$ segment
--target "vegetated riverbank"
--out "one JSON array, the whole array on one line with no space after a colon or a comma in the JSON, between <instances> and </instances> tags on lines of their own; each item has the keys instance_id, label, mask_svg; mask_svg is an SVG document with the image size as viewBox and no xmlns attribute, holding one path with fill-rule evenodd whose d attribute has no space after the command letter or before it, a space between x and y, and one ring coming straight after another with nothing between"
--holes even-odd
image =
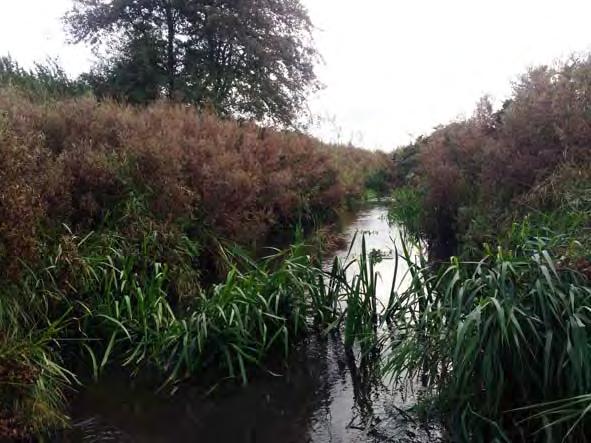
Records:
<instances>
[{"instance_id":1,"label":"vegetated riverbank","mask_svg":"<svg viewBox=\"0 0 591 443\"><path fill-rule=\"evenodd\" d=\"M433 405L445 415L452 438L462 441L586 441L590 431L591 381L591 314L591 149L591 59L572 60L555 68L539 67L523 76L501 110L495 111L486 99L481 102L472 118L448 124L395 153L397 184L391 218L404 224L412 235L427 242L439 266L413 267L411 290L397 302L392 321L394 328L403 331L393 349L390 368L395 374L424 375L430 382Z\"/></svg>"},{"instance_id":2,"label":"vegetated riverbank","mask_svg":"<svg viewBox=\"0 0 591 443\"><path fill-rule=\"evenodd\" d=\"M265 243L275 229L330 219L335 210L364 195L372 178L381 175L389 162L384 155L347 147L329 147L305 135L273 130L199 114L189 108L162 103L142 108L95 101L89 97L59 100L27 97L11 88L0 89L0 292L0 436L23 439L68 425L65 409L70 386L78 384L72 361L98 378L108 366L121 366L132 373L152 371L170 385L207 370L246 383L250 368L261 366L269 355L286 354L296 338L313 326L331 324L335 318L335 293L321 283L325 276L302 245L257 262L232 247L234 243L249 251ZM335 161L345 163L351 158L350 177L335 167ZM201 284L214 273L219 284L208 288Z\"/></svg>"}]
</instances>

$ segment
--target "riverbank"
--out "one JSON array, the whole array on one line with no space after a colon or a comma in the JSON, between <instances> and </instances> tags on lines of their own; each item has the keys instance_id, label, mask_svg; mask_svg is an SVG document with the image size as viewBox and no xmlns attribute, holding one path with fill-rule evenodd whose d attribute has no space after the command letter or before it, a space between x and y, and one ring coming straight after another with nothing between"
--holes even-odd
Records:
<instances>
[{"instance_id":1,"label":"riverbank","mask_svg":"<svg viewBox=\"0 0 591 443\"><path fill-rule=\"evenodd\" d=\"M454 441L587 441L591 426L588 414L591 403L591 360L590 349L591 266L591 162L588 145L591 135L589 84L591 59L572 60L555 68L539 67L523 76L502 108L495 111L486 98L479 104L473 116L442 127L395 153L397 182L390 219L404 225L413 238L425 241L438 265L414 268L412 296L400 304L393 327L406 331L392 351L397 355L390 366L396 373L422 374L431 381L431 405L444 416ZM411 322L406 316L408 312L417 313Z\"/></svg>"},{"instance_id":2,"label":"riverbank","mask_svg":"<svg viewBox=\"0 0 591 443\"><path fill-rule=\"evenodd\" d=\"M126 106L85 97L63 100L33 100L9 88L0 88L0 293L0 436L27 439L68 425L67 408L70 392L86 374L98 379L109 367L121 367L133 374L145 371L156 373L167 387L207 371L246 384L251 370L262 365L270 355L285 355L310 326L307 319L316 317L318 325L332 321L331 296L317 291L312 299L308 290L323 276L301 244L256 263L247 252L262 246L275 230L324 223L351 200L361 199L365 191L365 180L382 167L385 156L348 147L330 147L302 134L260 128L254 124L218 119L183 106L161 103L146 107ZM355 157L354 178L341 175L332 161L341 154Z\"/></svg>"}]
</instances>

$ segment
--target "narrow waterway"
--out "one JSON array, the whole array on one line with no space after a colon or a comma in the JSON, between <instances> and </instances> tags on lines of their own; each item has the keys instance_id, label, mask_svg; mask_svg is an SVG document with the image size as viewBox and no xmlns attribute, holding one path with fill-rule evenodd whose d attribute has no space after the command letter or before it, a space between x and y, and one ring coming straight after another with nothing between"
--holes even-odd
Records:
<instances>
[{"instance_id":1,"label":"narrow waterway","mask_svg":"<svg viewBox=\"0 0 591 443\"><path fill-rule=\"evenodd\" d=\"M372 441L417 442L439 441L438 432L430 426L418 423L408 409L414 404L417 394L412 385L396 385L379 376L371 367L359 364L353 356L345 352L338 334L325 337L310 337L293 351L288 368L277 375L264 374L255 378L246 388L226 390L205 397L202 390L188 386L172 396L154 392L129 379L116 376L104 379L99 384L86 387L75 399L72 412L75 428L65 437L67 441L84 442L198 442L202 443L233 442L239 443L362 442ZM344 226L344 234L350 242L357 233L357 241L351 251L353 258L360 250L363 233L368 251L377 250L384 259L376 266L382 281L379 293L383 300L387 300L394 276L393 251L399 232L388 224L386 206L373 205L356 213ZM403 285L404 269L399 269L398 284ZM349 250L341 250L333 253L344 258Z\"/></svg>"}]
</instances>

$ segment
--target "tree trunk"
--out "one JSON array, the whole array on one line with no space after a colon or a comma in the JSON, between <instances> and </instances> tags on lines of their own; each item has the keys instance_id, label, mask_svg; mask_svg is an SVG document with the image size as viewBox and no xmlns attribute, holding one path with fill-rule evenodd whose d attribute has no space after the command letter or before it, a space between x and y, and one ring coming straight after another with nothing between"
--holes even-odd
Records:
<instances>
[{"instance_id":1,"label":"tree trunk","mask_svg":"<svg viewBox=\"0 0 591 443\"><path fill-rule=\"evenodd\" d=\"M176 62L174 50L175 32L175 24L171 1L169 0L165 2L166 13L167 35L167 65L168 87L168 98L172 100L174 98L175 88L175 76Z\"/></svg>"}]
</instances>

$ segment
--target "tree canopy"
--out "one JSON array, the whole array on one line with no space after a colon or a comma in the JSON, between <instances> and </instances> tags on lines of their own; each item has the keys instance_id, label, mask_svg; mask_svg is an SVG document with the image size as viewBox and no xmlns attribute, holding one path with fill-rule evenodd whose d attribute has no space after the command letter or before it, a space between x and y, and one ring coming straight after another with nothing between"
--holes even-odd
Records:
<instances>
[{"instance_id":1,"label":"tree canopy","mask_svg":"<svg viewBox=\"0 0 591 443\"><path fill-rule=\"evenodd\" d=\"M74 0L74 7L65 17L66 27L73 41L90 43L102 59L87 78L99 93L141 103L163 96L173 100L211 106L219 113L290 125L303 109L307 95L319 87L314 68L319 56L312 42L312 25L307 11L299 0Z\"/></svg>"}]
</instances>

